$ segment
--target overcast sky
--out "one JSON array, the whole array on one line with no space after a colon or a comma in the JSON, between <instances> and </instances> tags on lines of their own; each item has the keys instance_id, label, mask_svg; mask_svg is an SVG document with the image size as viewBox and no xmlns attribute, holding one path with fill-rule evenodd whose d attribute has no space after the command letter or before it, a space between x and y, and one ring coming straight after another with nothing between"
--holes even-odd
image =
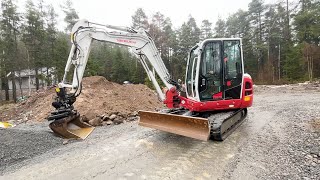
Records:
<instances>
[{"instance_id":1,"label":"overcast sky","mask_svg":"<svg viewBox=\"0 0 320 180\"><path fill-rule=\"evenodd\" d=\"M226 18L230 14L240 9L248 10L248 5L251 0L195 0L197 1L182 0L125 0L73 0L73 4L81 19L87 19L93 22L108 24L112 25L127 26L131 26L131 16L133 15L137 8L143 8L149 18L151 15L158 11L170 18L173 24L174 28L180 27L183 22L187 21L189 15L192 15L196 20L199 27L202 20L207 19L214 24L219 17ZM65 25L63 22L64 15L60 9L60 4L64 4L64 0L44 0L46 4L53 4L59 16L59 29L63 29ZM20 8L23 12L25 0L17 0ZM280 0L265 0L266 3L274 3Z\"/></svg>"}]
</instances>

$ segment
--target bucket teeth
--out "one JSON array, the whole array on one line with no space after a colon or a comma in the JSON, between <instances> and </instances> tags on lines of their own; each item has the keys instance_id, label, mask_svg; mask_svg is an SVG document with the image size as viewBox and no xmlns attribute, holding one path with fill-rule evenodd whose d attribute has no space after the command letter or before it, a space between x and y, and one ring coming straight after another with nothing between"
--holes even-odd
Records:
<instances>
[{"instance_id":1,"label":"bucket teeth","mask_svg":"<svg viewBox=\"0 0 320 180\"><path fill-rule=\"evenodd\" d=\"M161 113L145 111L139 111L140 121L139 120L139 125L152 128L157 129L168 132L201 140L206 141L209 139L210 133L210 129L208 120L204 118L201 118L185 116L172 114Z\"/></svg>"},{"instance_id":2,"label":"bucket teeth","mask_svg":"<svg viewBox=\"0 0 320 180\"><path fill-rule=\"evenodd\" d=\"M79 114L75 114L68 117L53 121L49 126L53 132L54 132L60 136L67 138L80 139L78 138L85 139L93 130L95 128L86 123L82 121Z\"/></svg>"}]
</instances>

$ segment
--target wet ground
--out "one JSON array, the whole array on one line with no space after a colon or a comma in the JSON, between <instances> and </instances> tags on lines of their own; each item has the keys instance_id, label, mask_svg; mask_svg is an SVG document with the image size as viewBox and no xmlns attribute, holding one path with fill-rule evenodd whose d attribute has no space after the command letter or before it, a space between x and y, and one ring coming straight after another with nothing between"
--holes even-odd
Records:
<instances>
[{"instance_id":1,"label":"wet ground","mask_svg":"<svg viewBox=\"0 0 320 180\"><path fill-rule=\"evenodd\" d=\"M12 129L0 130L0 179L147 179L320 179L320 130L310 124L317 124L320 120L320 92L277 92L261 91L255 95L253 107L249 109L246 121L230 136L224 142L204 142L138 126L136 122L112 126L98 127L85 141L71 141L63 146L63 140L51 134L45 123L20 125Z\"/></svg>"}]
</instances>

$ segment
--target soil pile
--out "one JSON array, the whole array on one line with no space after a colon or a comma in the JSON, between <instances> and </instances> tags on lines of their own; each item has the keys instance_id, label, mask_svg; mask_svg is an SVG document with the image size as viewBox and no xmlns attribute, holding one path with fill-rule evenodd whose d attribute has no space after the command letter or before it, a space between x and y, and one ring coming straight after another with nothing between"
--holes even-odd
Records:
<instances>
[{"instance_id":1,"label":"soil pile","mask_svg":"<svg viewBox=\"0 0 320 180\"><path fill-rule=\"evenodd\" d=\"M90 120L99 117L106 120L111 116L121 117L125 118L131 116L136 116L138 110L148 110L153 111L158 108L162 108L162 104L158 99L156 93L143 84L130 84L122 85L111 82L100 76L93 76L91 77L87 77L83 79L83 87L81 95L77 99L74 105L75 107L85 119ZM54 87L50 89L39 91L26 100L13 107L0 112L0 117L2 121L15 120L24 122L29 120L38 121L43 121L54 109L51 104L55 95Z\"/></svg>"}]
</instances>

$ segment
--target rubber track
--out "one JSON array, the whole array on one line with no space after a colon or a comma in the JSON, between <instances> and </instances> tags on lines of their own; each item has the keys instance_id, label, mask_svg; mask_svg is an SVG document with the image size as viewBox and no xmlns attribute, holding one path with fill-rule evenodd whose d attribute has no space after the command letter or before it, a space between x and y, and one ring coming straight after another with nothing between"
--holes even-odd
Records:
<instances>
[{"instance_id":1,"label":"rubber track","mask_svg":"<svg viewBox=\"0 0 320 180\"><path fill-rule=\"evenodd\" d=\"M233 111L226 112L222 112L215 114L211 115L208 119L210 124L210 139L213 140L223 141L225 139L238 127L239 127L244 120L247 114L247 110L246 108L244 109L240 109Z\"/></svg>"}]
</instances>

